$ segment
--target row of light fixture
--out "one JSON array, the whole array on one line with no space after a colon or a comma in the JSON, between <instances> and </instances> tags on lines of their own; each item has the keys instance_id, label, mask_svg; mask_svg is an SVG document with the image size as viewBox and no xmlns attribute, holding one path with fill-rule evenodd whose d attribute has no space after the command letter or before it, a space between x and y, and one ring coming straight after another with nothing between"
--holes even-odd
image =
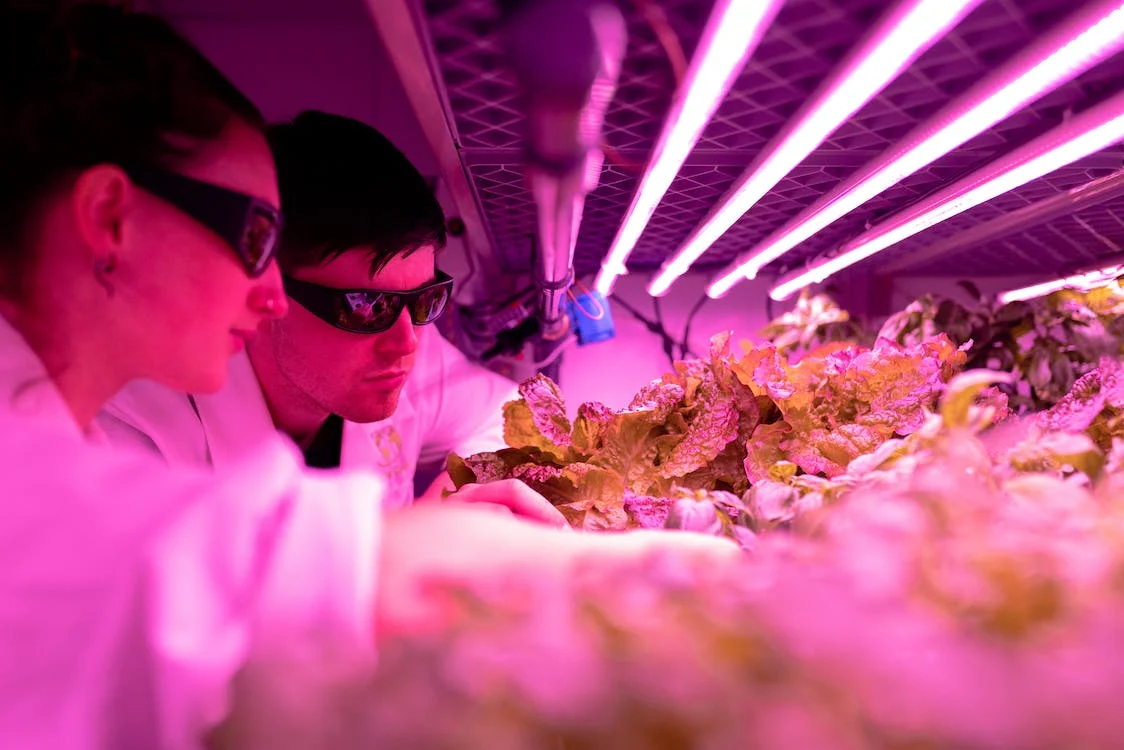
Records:
<instances>
[{"instance_id":1,"label":"row of light fixture","mask_svg":"<svg viewBox=\"0 0 1124 750\"><path fill-rule=\"evenodd\" d=\"M706 294L716 299L840 218L1050 92L1124 49L1124 0L1094 0L967 91L737 259L710 282ZM752 207L823 142L977 6L983 0L900 0L876 25L748 167L664 265L647 288L652 296L661 296ZM681 87L677 91L651 159L597 278L596 289L608 296L659 203L785 0L717 0ZM833 256L781 278L769 292L778 302L951 217L1124 139L1124 92L1072 118L1028 144L1000 158L851 240Z\"/></svg>"}]
</instances>

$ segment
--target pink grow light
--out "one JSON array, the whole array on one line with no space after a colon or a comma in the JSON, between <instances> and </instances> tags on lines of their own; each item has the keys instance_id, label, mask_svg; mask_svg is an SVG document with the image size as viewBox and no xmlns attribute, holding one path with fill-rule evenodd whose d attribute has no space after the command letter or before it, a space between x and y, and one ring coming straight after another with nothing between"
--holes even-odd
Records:
<instances>
[{"instance_id":1,"label":"pink grow light","mask_svg":"<svg viewBox=\"0 0 1124 750\"><path fill-rule=\"evenodd\" d=\"M1081 114L1016 150L939 191L920 203L861 235L844 247L841 254L797 273L787 275L769 292L773 300L783 300L808 285L820 282L846 268L930 227L1124 139L1124 92Z\"/></svg>"},{"instance_id":2,"label":"pink grow light","mask_svg":"<svg viewBox=\"0 0 1124 750\"><path fill-rule=\"evenodd\" d=\"M706 293L713 298L721 297L744 278L754 278L759 270L859 206L1034 101L1124 48L1124 4L1119 0L1101 0L1084 7L1007 64L969 90L930 120L915 128L902 142L868 164L728 267L711 284Z\"/></svg>"},{"instance_id":3,"label":"pink grow light","mask_svg":"<svg viewBox=\"0 0 1124 750\"><path fill-rule=\"evenodd\" d=\"M782 4L784 0L718 0L710 15L701 40L681 86L676 93L651 159L630 206L606 257L595 284L597 290L606 296L610 294L616 278L627 273L625 263L655 210L718 107L723 100Z\"/></svg>"},{"instance_id":4,"label":"pink grow light","mask_svg":"<svg viewBox=\"0 0 1124 750\"><path fill-rule=\"evenodd\" d=\"M825 82L801 110L749 166L687 239L648 287L650 295L661 296L716 241L765 195L838 128L880 92L926 50L971 11L982 0L902 0L880 22Z\"/></svg>"},{"instance_id":5,"label":"pink grow light","mask_svg":"<svg viewBox=\"0 0 1124 750\"><path fill-rule=\"evenodd\" d=\"M1000 303L1005 304L1016 301L1023 301L1043 296L1066 288L1089 289L1108 284L1114 283L1117 278L1124 275L1124 265L1115 264L1091 272L1073 275L1060 279L1011 290L1001 293L998 297ZM1124 291L1117 284L1116 289L1117 293L1124 295Z\"/></svg>"}]
</instances>

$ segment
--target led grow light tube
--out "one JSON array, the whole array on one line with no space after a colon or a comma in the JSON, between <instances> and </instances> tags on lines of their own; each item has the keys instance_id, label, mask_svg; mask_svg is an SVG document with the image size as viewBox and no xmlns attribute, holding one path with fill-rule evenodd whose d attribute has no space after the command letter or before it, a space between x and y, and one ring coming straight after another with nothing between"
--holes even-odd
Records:
<instances>
[{"instance_id":1,"label":"led grow light tube","mask_svg":"<svg viewBox=\"0 0 1124 750\"><path fill-rule=\"evenodd\" d=\"M974 8L982 0L901 0L835 70L801 109L750 165L685 241L647 288L652 296L661 296L716 241L765 195L827 138L880 92L916 59Z\"/></svg>"},{"instance_id":2,"label":"led grow light tube","mask_svg":"<svg viewBox=\"0 0 1124 750\"><path fill-rule=\"evenodd\" d=\"M877 269L878 276L886 277L914 268L941 256L960 253L1052 221L1096 207L1106 202L1124 198L1124 168L1020 208L997 216L916 251L912 251L893 261L880 263Z\"/></svg>"},{"instance_id":3,"label":"led grow light tube","mask_svg":"<svg viewBox=\"0 0 1124 750\"><path fill-rule=\"evenodd\" d=\"M1124 48L1124 3L1119 0L1099 0L1076 13L912 132L901 141L820 199L727 268L709 286L706 293L713 298L721 297L744 278L753 278L759 270L859 206L1054 89Z\"/></svg>"},{"instance_id":4,"label":"led grow light tube","mask_svg":"<svg viewBox=\"0 0 1124 750\"><path fill-rule=\"evenodd\" d=\"M1124 93L1120 93L1068 121L1001 158L957 181L910 208L862 234L843 247L840 254L810 267L784 276L770 292L771 298L780 302L808 285L820 282L844 269L928 228L1124 139Z\"/></svg>"},{"instance_id":5,"label":"led grow light tube","mask_svg":"<svg viewBox=\"0 0 1124 750\"><path fill-rule=\"evenodd\" d=\"M1004 304L1017 301L1023 301L1043 296L1067 288L1090 289L1112 282L1124 274L1124 265L1116 264L1093 271L1003 292L998 297L999 303Z\"/></svg>"},{"instance_id":6,"label":"led grow light tube","mask_svg":"<svg viewBox=\"0 0 1124 750\"><path fill-rule=\"evenodd\" d=\"M660 201L772 21L784 0L718 0L708 19L702 38L680 86L676 92L649 164L607 255L595 283L596 290L606 296L610 294L616 278L627 273L625 263Z\"/></svg>"}]
</instances>

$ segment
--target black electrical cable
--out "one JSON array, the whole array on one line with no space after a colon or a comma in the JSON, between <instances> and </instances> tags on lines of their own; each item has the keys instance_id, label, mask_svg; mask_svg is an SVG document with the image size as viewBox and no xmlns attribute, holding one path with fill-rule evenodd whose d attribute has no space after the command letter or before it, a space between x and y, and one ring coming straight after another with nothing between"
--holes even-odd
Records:
<instances>
[{"instance_id":1,"label":"black electrical cable","mask_svg":"<svg viewBox=\"0 0 1124 750\"><path fill-rule=\"evenodd\" d=\"M662 340L663 350L673 368L677 357L677 349L683 347L671 337L667 330L663 320L659 296L653 296L652 298L655 317L655 321L659 328L659 334Z\"/></svg>"},{"instance_id":2,"label":"black electrical cable","mask_svg":"<svg viewBox=\"0 0 1124 750\"><path fill-rule=\"evenodd\" d=\"M674 348L677 342L670 336L660 322L648 318L618 296L614 295L610 299L622 307L649 330L661 339L665 353L667 353L670 361L673 366L675 361L674 352Z\"/></svg>"},{"instance_id":3,"label":"black electrical cable","mask_svg":"<svg viewBox=\"0 0 1124 750\"><path fill-rule=\"evenodd\" d=\"M611 295L610 299L621 306L635 318L650 329L656 326L655 322L650 320L617 295Z\"/></svg>"},{"instance_id":4,"label":"black electrical cable","mask_svg":"<svg viewBox=\"0 0 1124 750\"><path fill-rule=\"evenodd\" d=\"M697 356L690 350L690 337L693 320L701 309L710 298L704 293L690 310L686 319L680 351L680 358L684 359L688 357L692 357Z\"/></svg>"}]
</instances>

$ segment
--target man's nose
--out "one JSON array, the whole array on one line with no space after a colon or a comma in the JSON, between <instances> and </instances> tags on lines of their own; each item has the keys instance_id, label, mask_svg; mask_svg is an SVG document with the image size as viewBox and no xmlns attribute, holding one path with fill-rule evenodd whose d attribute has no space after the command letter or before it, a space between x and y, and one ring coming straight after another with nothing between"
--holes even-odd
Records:
<instances>
[{"instance_id":1,"label":"man's nose","mask_svg":"<svg viewBox=\"0 0 1124 750\"><path fill-rule=\"evenodd\" d=\"M408 309L403 309L392 327L379 336L377 346L380 351L384 353L389 351L403 355L413 354L417 350L418 337L416 328L413 324Z\"/></svg>"}]
</instances>

